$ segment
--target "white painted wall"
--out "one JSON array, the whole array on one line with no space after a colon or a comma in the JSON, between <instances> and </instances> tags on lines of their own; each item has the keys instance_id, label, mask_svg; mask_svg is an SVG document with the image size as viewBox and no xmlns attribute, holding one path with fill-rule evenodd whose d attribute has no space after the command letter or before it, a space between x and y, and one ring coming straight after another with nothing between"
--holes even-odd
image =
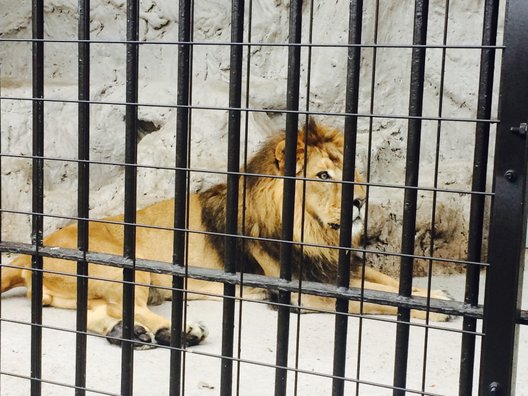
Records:
<instances>
[{"instance_id":1,"label":"white painted wall","mask_svg":"<svg viewBox=\"0 0 528 396\"><path fill-rule=\"evenodd\" d=\"M436 117L440 96L443 101L443 117L475 118L479 51L455 49L447 50L444 94L440 95L440 48L427 51L424 115ZM249 107L260 109L285 109L287 50L282 47L253 46L251 52ZM411 50L395 48L379 48L377 55L374 111L380 115L407 115ZM313 111L340 112L344 110L344 101L347 54L345 49L314 47L312 54L309 106ZM375 183L403 184L407 123L403 120L389 117L373 119L371 178ZM175 104L177 49L174 45L146 45L140 47L140 102L152 104ZM228 102L229 46L195 46L194 51L193 76L193 105L225 107ZM439 186L452 189L469 189L474 125L461 122L444 122L442 127ZM226 112L194 110L192 128L192 167L203 169L226 169ZM91 98L95 101L119 102L125 99L125 49L123 45L92 44ZM92 105L92 160L122 161L124 157L124 108L116 105ZM440 233L437 255L464 258L469 200L466 196L439 194L437 228ZM170 166L174 164L175 113L168 108L140 107L140 118L155 123L160 130L143 138L137 147L140 164ZM371 226L374 248L399 251L402 191L373 188ZM45 49L46 98L76 99L76 44L47 43ZM64 103L46 103L46 156L72 158L76 156L76 105ZM26 97L31 96L31 44L2 42L0 48L2 89L5 96ZM76 165L71 163L45 162L46 212L72 216L76 209ZM1 104L2 118L2 151L6 153L31 154L31 106L29 102L4 100ZM91 169L91 204L93 217L122 212L123 172L121 168L95 165ZM252 42L287 43L288 0L253 0ZM170 0L143 0L141 4L140 26L141 40L177 41L177 2ZM331 1L315 0L313 43L346 43L348 24L348 1ZM228 1L197 1L195 5L194 38L198 41L228 42L230 38L230 6ZM4 207L17 210L30 210L31 165L28 160L4 158L2 162L2 200ZM481 40L483 0L451 1L448 43L479 45ZM381 2L378 41L389 44L409 44L412 40L413 0ZM94 0L92 4L92 38L96 40L125 40L125 0ZM75 39L77 30L77 2L73 0L50 0L45 5L45 36L52 39ZM0 0L0 32L4 38L28 38L31 34L31 3ZM173 194L173 172L141 170L139 174L139 204L142 206ZM420 184L433 186L437 122L423 122ZM253 152L268 135L284 125L283 117L269 113L251 113L249 151ZM427 254L432 194L424 191L420 196L418 217L417 252ZM361 63L360 112L369 112L373 49L363 49ZM3 239L29 240L29 220L26 216L4 215ZM429 44L442 44L444 0L432 0L430 4ZM374 2L365 2L363 42L373 43ZM368 118L360 119L359 165L365 171L367 158ZM195 172L192 179L195 191L219 178ZM306 106L307 51L303 50L301 109ZM46 232L66 224L62 219L46 219ZM341 117L322 116L318 119L338 127L344 125ZM305 5L303 11L305 41L308 36L309 7Z\"/></svg>"}]
</instances>

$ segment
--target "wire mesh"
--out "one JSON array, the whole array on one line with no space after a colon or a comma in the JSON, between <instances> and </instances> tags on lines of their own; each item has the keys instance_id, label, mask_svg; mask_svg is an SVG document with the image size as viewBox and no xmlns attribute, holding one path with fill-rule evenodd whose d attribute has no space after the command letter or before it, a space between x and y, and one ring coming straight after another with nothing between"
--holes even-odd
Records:
<instances>
[{"instance_id":1,"label":"wire mesh","mask_svg":"<svg viewBox=\"0 0 528 396\"><path fill-rule=\"evenodd\" d=\"M465 12L449 1L407 0L406 21L414 26L410 42L392 42L384 27L389 7L379 2L350 1L346 12L346 40L325 42L321 10L335 5L294 0L284 7L281 23L286 40L256 39L252 33L263 4L234 0L228 11L230 40L196 38L199 2L180 0L177 10L177 37L149 38L143 24L145 2L132 0L123 3L117 20L124 23L122 39L92 37L98 14L89 0L81 0L74 12L78 21L78 37L46 36L44 28L48 17L42 0L32 1L32 37L0 34L0 46L31 46L32 64L31 95L11 86L2 74L1 108L2 146L0 157L2 185L17 185L9 165L28 161L31 171L31 206L0 205L2 277L18 267L5 259L7 253L31 256L30 273L31 319L13 318L6 314L7 298L0 306L0 325L30 328L30 372L22 373L7 369L6 352L1 354L0 376L29 382L31 395L55 394L71 389L77 394L141 394L145 392L144 355L135 349L156 347L167 368L159 394L190 395L218 391L222 395L251 394L299 395L325 392L333 395L476 394L481 340L488 336L481 322L488 315L480 297L483 271L492 265L486 259L491 200L506 193L491 189L493 138L501 123L497 114L498 85L495 71L506 45L497 44L504 10L498 1L486 1L479 15L481 33L475 42L454 42L450 35ZM342 150L332 162L340 165L338 178L307 174L312 158L325 142L309 146L312 117L343 130ZM69 48L70 43L78 47L77 99L67 90L43 91L54 80L46 72L46 48ZM333 222L315 216L320 225L330 226L340 236L335 243L312 237L309 189L317 185L339 190L339 218ZM44 320L43 309L48 294L46 279L75 280L75 325L68 327ZM284 127L284 147L275 160L278 173L255 172L250 159L264 139L251 133L251 118L266 116L276 133ZM55 106L77 106L77 153L69 156L49 149L47 133ZM219 298L224 304L216 306L216 348L188 347L188 318L201 307L193 300ZM171 219L155 224L144 222L141 213L141 184L149 174L169 174L163 198L172 198L170 212L157 214ZM105 48L123 63L115 67L124 69L123 95L94 94L94 50L97 45ZM45 185L55 183L49 166L77 166L76 208L69 211L45 210L49 199ZM122 348L118 360L119 387L102 390L92 376L91 346L106 339ZM383 212L390 218L398 210L399 247L384 249L372 242L369 225L376 222L376 195L400 196L394 209ZM466 239L462 255L439 254L441 233L454 231L444 224L442 202L465 200L468 214L462 233ZM216 51L225 51L224 77L228 82L227 100L198 100L200 66ZM44 347L49 331L72 337L74 377L56 378L47 373ZM473 142L461 159L471 164L466 185L441 180L448 137L457 132ZM157 141L174 156L171 164L157 162L157 151L138 156L139 142L160 130L154 121L143 122L144 113L174 113L173 140ZM284 67L272 77L284 83L282 108L252 99L264 93L258 60L253 56L265 50L272 59L284 58ZM268 232L263 224L253 224L250 211L271 203L254 201L250 186L263 182L277 183L279 229ZM160 76L142 76L152 51L160 50L159 62L169 51L177 51L177 62L162 80L173 86L171 101L164 94L156 101L141 92ZM336 80L343 94L341 104L320 105L317 95L327 50L335 50L347 73ZM94 173L115 173L123 186L117 195L123 217L94 216L99 191L93 188ZM457 73L458 52L479 58L472 68L476 78L466 84L473 93L464 97L469 110L447 111L453 98L451 76ZM98 111L109 111L124 131L106 133L123 147L120 157L93 156L99 146L93 135ZM32 150L13 150L8 143L11 129L7 103L32 114ZM119 302L112 301L111 331L94 334L90 322L103 295L93 295L95 283L122 292ZM431 372L437 344L449 339L456 347L457 358L450 362L450 379L460 387L443 389ZM163 304L168 327L147 328L141 297L146 294L173 301ZM436 274L441 266L465 275L452 300L438 299ZM225 168L196 164L193 155L200 138L221 147ZM393 179L375 174L384 143L385 149L404 153L399 157L405 177ZM396 263L395 286L372 288L369 275L373 263L382 259ZM196 121L208 114L225 114L225 139L220 141L208 131L196 138ZM77 223L74 244L46 243L43 234L56 224ZM212 223L204 210L196 224L195 204L208 192L226 194ZM408 67L402 81L388 81L380 71L388 57L400 57ZM305 312L321 314L329 344L314 345ZM105 240L122 237L121 251L93 250L92 231L98 229L109 233ZM23 222L31 218L31 240L6 239L6 225ZM245 340L250 330L268 336L271 356L251 355L256 346ZM386 107L380 84L389 84L407 99L407 107ZM332 257L332 277L315 279L310 267L324 261L324 254ZM269 307L274 308L273 323L250 324L252 309L261 314ZM199 258L208 262L193 262L197 241L207 241L218 247ZM364 213L361 243L353 243L356 210ZM208 179L228 181L196 193L196 178ZM74 263L74 271L42 265L53 260ZM100 267L119 269L120 276L109 279L94 269ZM214 375L213 379L202 379L195 388L197 366ZM374 343L384 343L383 356L372 356L370 349ZM386 128L395 128L388 142L381 142L378 135ZM458 318L447 324L432 321L442 314ZM160 235L170 235L170 246L156 246ZM430 100L427 86L436 84L437 100ZM381 375L372 372L372 360L378 359ZM512 322L528 323L526 311ZM425 217L427 236L418 237ZM315 250L325 253L315 260L309 255ZM171 279L167 283L154 283L161 275ZM365 181L355 173L362 164ZM422 321L411 317L417 311L423 312ZM370 315L388 310L393 316ZM524 184L526 171L516 170ZM5 351L5 337L1 337L0 350ZM364 187L365 201L356 194ZM144 244L154 252L143 255ZM324 391L315 390L318 379ZM319 204L332 198L322 195ZM417 297L417 281L423 289ZM421 270L421 280L412 278Z\"/></svg>"}]
</instances>

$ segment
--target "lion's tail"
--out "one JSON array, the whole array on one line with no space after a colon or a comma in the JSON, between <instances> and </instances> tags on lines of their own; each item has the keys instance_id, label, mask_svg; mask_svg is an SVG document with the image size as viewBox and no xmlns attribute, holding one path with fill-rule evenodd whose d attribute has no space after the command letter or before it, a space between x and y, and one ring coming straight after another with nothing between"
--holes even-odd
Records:
<instances>
[{"instance_id":1,"label":"lion's tail","mask_svg":"<svg viewBox=\"0 0 528 396\"><path fill-rule=\"evenodd\" d=\"M22 286L26 286L26 280L23 274L23 268L30 266L30 256L21 255L16 257L12 262L8 264L10 266L1 266L0 272L1 276L1 291L2 293L15 287Z\"/></svg>"}]
</instances>

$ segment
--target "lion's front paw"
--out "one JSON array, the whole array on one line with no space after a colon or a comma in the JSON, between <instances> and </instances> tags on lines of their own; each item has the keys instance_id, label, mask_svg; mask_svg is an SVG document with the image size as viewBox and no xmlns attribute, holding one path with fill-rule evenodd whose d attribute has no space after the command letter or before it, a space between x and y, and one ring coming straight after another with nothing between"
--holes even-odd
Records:
<instances>
[{"instance_id":1,"label":"lion's front paw","mask_svg":"<svg viewBox=\"0 0 528 396\"><path fill-rule=\"evenodd\" d=\"M428 293L431 299L448 300L452 300L452 297L446 291L442 290L431 290L429 294L427 289L415 288L413 290L413 296L428 297ZM450 320L451 316L447 314L433 312L429 312L429 320L436 322L445 322ZM412 317L425 320L426 318L426 311L414 310L412 312Z\"/></svg>"},{"instance_id":2,"label":"lion's front paw","mask_svg":"<svg viewBox=\"0 0 528 396\"><path fill-rule=\"evenodd\" d=\"M209 333L206 327L201 323L194 323L190 324L187 324L185 332L182 333L182 344L187 347L196 345L200 343L207 337ZM155 335L155 339L158 344L167 346L171 344L171 330L168 328L162 328L157 331Z\"/></svg>"},{"instance_id":3,"label":"lion's front paw","mask_svg":"<svg viewBox=\"0 0 528 396\"><path fill-rule=\"evenodd\" d=\"M449 293L443 290L431 290L430 293L430 297L434 299L448 300L452 300L452 298L449 294ZM428 297L428 290L426 289L418 288L414 287L412 292L413 296Z\"/></svg>"},{"instance_id":4,"label":"lion's front paw","mask_svg":"<svg viewBox=\"0 0 528 396\"><path fill-rule=\"evenodd\" d=\"M153 334L149 331L143 326L139 324L135 324L133 333L134 349L141 350L145 350L155 348L155 345L152 343L154 338ZM106 338L110 344L117 345L121 345L123 340L123 326L122 321L119 321L106 335L110 338Z\"/></svg>"},{"instance_id":5,"label":"lion's front paw","mask_svg":"<svg viewBox=\"0 0 528 396\"><path fill-rule=\"evenodd\" d=\"M431 293L431 298L445 300L453 300L452 296L446 291L444 290L432 290Z\"/></svg>"},{"instance_id":6,"label":"lion's front paw","mask_svg":"<svg viewBox=\"0 0 528 396\"><path fill-rule=\"evenodd\" d=\"M446 322L450 320L451 316L447 314L438 313L434 312L429 312L429 316L428 317L430 321L437 322ZM427 312L426 311L418 310L412 310L410 315L414 318L419 319L426 320L427 316Z\"/></svg>"},{"instance_id":7,"label":"lion's front paw","mask_svg":"<svg viewBox=\"0 0 528 396\"><path fill-rule=\"evenodd\" d=\"M186 346L192 346L196 345L200 343L208 336L209 332L206 326L200 322L195 323L187 324L185 333L183 336L183 340Z\"/></svg>"}]
</instances>

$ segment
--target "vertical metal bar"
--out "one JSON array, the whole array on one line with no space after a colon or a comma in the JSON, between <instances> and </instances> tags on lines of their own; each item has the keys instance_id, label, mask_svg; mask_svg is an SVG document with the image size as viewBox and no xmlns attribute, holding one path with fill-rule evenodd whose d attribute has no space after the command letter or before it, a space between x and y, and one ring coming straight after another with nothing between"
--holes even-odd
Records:
<instances>
[{"instance_id":1,"label":"vertical metal bar","mask_svg":"<svg viewBox=\"0 0 528 396\"><path fill-rule=\"evenodd\" d=\"M409 338L409 327L410 313L410 309L398 308L398 320L404 323L397 324L394 379L394 387L405 388L406 384ZM412 51L409 110L409 116L422 116L425 61L426 47L414 47ZM421 124L420 118L410 118L408 124L406 166L405 185L411 187L416 187L418 183L420 148ZM402 234L402 254L414 255L414 246L416 222L417 190L412 188L406 188L404 196L403 225ZM429 0L415 0L415 7L413 45L426 45ZM412 289L413 257L403 256L401 261L399 294L405 296L410 296ZM395 389L393 395L404 395L404 391Z\"/></svg>"},{"instance_id":2,"label":"vertical metal bar","mask_svg":"<svg viewBox=\"0 0 528 396\"><path fill-rule=\"evenodd\" d=\"M464 318L463 327L467 332L462 335L460 375L459 382L459 395L472 394L475 351L475 342L476 320L471 318ZM490 119L491 115L492 95L494 84L495 49L483 49L481 53L479 85L477 108L477 119ZM485 191L486 187L488 159L490 124L485 122L477 122L473 166L472 191ZM485 202L485 196L480 194L472 194L471 199L467 261L480 262L481 256ZM496 44L497 29L499 8L499 0L487 0L485 4L482 41L482 45L491 46ZM474 306L478 304L480 267L471 264L466 271L465 296L465 303Z\"/></svg>"},{"instance_id":3,"label":"vertical metal bar","mask_svg":"<svg viewBox=\"0 0 528 396\"><path fill-rule=\"evenodd\" d=\"M361 46L351 46L348 50L347 77L345 110L349 115L345 116L344 139L343 181L354 181L357 135L357 127L358 117L349 113L357 113L358 109L361 52ZM344 395L344 380L346 360L348 323L348 309L349 301L345 299L336 299L333 375L332 396ZM350 183L342 184L339 245L344 248L351 247L353 220L354 185ZM350 1L349 20L349 44L361 44L363 0ZM348 288L350 284L350 278L351 256L348 250L340 249L339 254L337 286Z\"/></svg>"},{"instance_id":4,"label":"vertical metal bar","mask_svg":"<svg viewBox=\"0 0 528 396\"><path fill-rule=\"evenodd\" d=\"M237 379L235 392L238 396L240 393L241 368L242 346L242 333L243 311L243 303L244 291L243 287L245 268L244 260L240 260L240 275L241 279L240 288L240 297L238 315L238 335L236 377ZM249 0L247 11L248 15L247 28L247 52L246 63L245 102L246 109L250 107L249 103L251 59L251 49L253 10L253 0ZM242 177L241 230L242 235L246 235L246 218L247 196L246 192L247 180L245 176ZM245 114L243 161L243 171L247 172L248 154L249 118L251 113L247 109ZM241 251L244 251L246 241L242 238L241 245Z\"/></svg>"},{"instance_id":5,"label":"vertical metal bar","mask_svg":"<svg viewBox=\"0 0 528 396\"><path fill-rule=\"evenodd\" d=\"M528 137L511 130L526 122L528 117L528 98L524 89L528 84L528 62L526 62L526 37L528 37L528 26L525 22L528 18L528 2L521 0L511 0L507 3L504 32L504 50L502 60L499 113L500 122L497 128L494 169L494 196L491 216L488 259L490 265L487 271L484 311L482 349L480 371L479 395L515 395L515 376L517 360L518 320L521 301L527 214L527 189Z\"/></svg>"},{"instance_id":6,"label":"vertical metal bar","mask_svg":"<svg viewBox=\"0 0 528 396\"><path fill-rule=\"evenodd\" d=\"M369 183L371 179L371 166L372 146L373 124L373 116L369 117L369 126L368 130L369 134L367 148L367 160L365 177L367 182L366 189L364 210L365 215L364 222L364 228L363 249L367 249L367 233L369 221L368 210L369 206L370 188ZM363 314L364 304L362 300L360 302L360 313L358 331L356 367L356 377L358 381L355 386L356 390L355 392L356 396L360 394L360 380L362 357L363 325ZM371 93L369 108L369 113L374 115L375 101L376 77L377 53L377 49L374 45L372 49L372 65L370 89ZM375 0L374 23L374 33L373 42L376 46L378 42L379 26L379 0ZM366 252L362 253L362 264L361 295L363 298L365 287L365 278Z\"/></svg>"},{"instance_id":7,"label":"vertical metal bar","mask_svg":"<svg viewBox=\"0 0 528 396\"><path fill-rule=\"evenodd\" d=\"M286 114L286 131L284 175L292 177L296 176L296 159L298 124L299 97L300 83L300 60L301 48L297 45L292 45L288 49L287 109L293 111ZM287 370L289 334L289 319L290 311L288 306L291 296L289 292L279 291L278 302L285 305L280 305L278 311L277 338L276 364L275 383L275 396L281 396L286 394L287 384ZM294 204L295 200L295 179L283 179L283 188L282 229L281 239L287 241L293 241ZM294 44L301 42L302 0L292 0L290 4L289 39L289 43ZM287 280L291 280L291 268L293 249L292 244L280 244L280 277Z\"/></svg>"},{"instance_id":8,"label":"vertical metal bar","mask_svg":"<svg viewBox=\"0 0 528 396\"><path fill-rule=\"evenodd\" d=\"M174 233L173 256L173 265L185 266L186 248L186 232L181 230L186 229L187 197L187 186L188 174L187 170L189 153L188 147L189 133L189 117L190 111L188 107L190 100L191 36L192 0L179 0L179 41L184 43L178 46L178 69L177 104L182 107L177 107L176 134L176 153L175 164L178 169L175 174L175 190L174 225L176 229ZM183 319L184 299L184 281L182 277L174 276L172 283L173 288L171 312L171 342L170 369L170 395L180 395L182 384L182 331L184 327Z\"/></svg>"},{"instance_id":9,"label":"vertical metal bar","mask_svg":"<svg viewBox=\"0 0 528 396\"><path fill-rule=\"evenodd\" d=\"M435 158L434 167L434 178L433 185L435 189L438 187L439 167L439 161L441 141L442 124L442 120L437 121L436 140ZM443 100L445 76L446 48L442 48L442 54L440 72L439 97L438 112L438 117L441 118L443 113ZM431 221L431 235L429 247L430 251L430 257L434 256L434 252L436 232L437 194L437 191L433 191ZM422 392L425 392L428 354L429 328L425 327L422 373ZM428 293L427 300L426 325L429 325L429 314L430 294L432 283L433 260L429 260L428 267L428 278L427 289ZM444 16L443 37L442 44L446 46L447 42L449 17L449 10L450 0L446 0L444 8Z\"/></svg>"},{"instance_id":10,"label":"vertical metal bar","mask_svg":"<svg viewBox=\"0 0 528 396\"><path fill-rule=\"evenodd\" d=\"M235 307L235 285L225 283L224 288L224 295L229 298L223 298L222 354L221 379L220 394L225 396L232 395L232 377ZM229 107L233 109L241 107L243 45L231 45L229 103ZM240 125L241 117L240 110L230 110L228 124L228 172L238 172L240 167ZM238 174L228 174L227 181L226 224L225 230L226 234L234 235L238 234L239 178ZM231 43L243 43L244 19L244 0L233 0L231 14ZM237 237L225 236L225 245L224 268L226 272L235 273L239 258Z\"/></svg>"},{"instance_id":11,"label":"vertical metal bar","mask_svg":"<svg viewBox=\"0 0 528 396\"><path fill-rule=\"evenodd\" d=\"M438 117L440 118L437 123L436 134L435 163L434 161L434 178L433 185L435 189L438 187L441 139L442 129L442 119L443 112L445 76L446 52L446 48L442 48L441 64L440 69L439 97L438 104ZM431 220L431 234L429 246L430 252L430 256L433 257L434 253L436 234L436 225L437 203L438 193L437 190L433 191ZM422 392L425 392L427 371L428 355L429 327L425 326L424 345L422 372ZM427 300L426 325L429 325L429 320L430 292L432 287L433 259L428 262ZM444 11L443 37L442 42L444 46L447 44L450 0L445 0Z\"/></svg>"},{"instance_id":12,"label":"vertical metal bar","mask_svg":"<svg viewBox=\"0 0 528 396\"><path fill-rule=\"evenodd\" d=\"M136 166L137 162L137 117L139 54L138 44L130 41L138 41L139 17L139 0L127 0L127 7L126 81L126 101L127 101L125 118L126 128L125 157L126 168L125 166L124 222L128 225L124 225L124 247L123 254L125 258L132 260L135 267L136 249L136 228L137 172ZM135 275L135 269L123 269L123 276L124 282L123 287L123 331L121 373L121 393L125 395L133 395L133 388L134 345L133 340L134 335L134 327Z\"/></svg>"},{"instance_id":13,"label":"vertical metal bar","mask_svg":"<svg viewBox=\"0 0 528 396\"><path fill-rule=\"evenodd\" d=\"M32 257L32 288L31 331L31 396L41 395L42 341L42 273L43 263L42 258L39 254L39 249L42 245L43 231L43 170L44 162L42 158L44 154L44 104L42 100L44 96L44 41L34 41L32 55L33 79L33 147L32 174L32 242L37 252ZM32 38L39 40L44 39L44 19L43 0L33 0L32 7Z\"/></svg>"},{"instance_id":14,"label":"vertical metal bar","mask_svg":"<svg viewBox=\"0 0 528 396\"><path fill-rule=\"evenodd\" d=\"M81 160L78 165L78 247L83 253L83 260L79 260L77 264L77 298L76 327L77 331L76 338L76 364L75 383L77 387L75 391L76 396L84 396L86 383L86 346L87 338L85 334L87 330L88 264L86 260L86 253L89 247L88 235L89 221L84 219L88 219L89 215L89 164L83 161L89 161L89 127L90 123L89 112L89 104L85 102L80 102L78 106L78 159ZM79 42L78 47L78 99L82 101L89 101L90 61L90 47L88 42ZM79 17L78 36L80 40L90 40L90 0L79 0Z\"/></svg>"},{"instance_id":15,"label":"vertical metal bar","mask_svg":"<svg viewBox=\"0 0 528 396\"><path fill-rule=\"evenodd\" d=\"M305 141L307 140L308 128L305 128L309 124L310 118L309 112L310 108L311 76L312 76L312 45L307 45L306 85L305 90L306 94L305 107L306 112L304 121L305 127L303 133ZM295 353L293 394L298 395L300 352L301 330L301 323L302 311L298 310L296 313ZM300 239L301 243L305 241L305 228L306 206L305 197L306 199L306 181L302 180L302 207L300 226L301 224ZM300 260L298 291L297 300L296 302L300 307L302 303L302 294L303 280L301 274L303 274L305 262L304 257L304 248L301 244L299 252ZM309 5L309 11L308 44L313 43L314 1L310 0ZM308 160L308 149L305 145L304 150L304 159L302 177L306 179L307 175L306 167Z\"/></svg>"},{"instance_id":16,"label":"vertical metal bar","mask_svg":"<svg viewBox=\"0 0 528 396\"><path fill-rule=\"evenodd\" d=\"M1 155L2 151L1 141L2 139L2 134L1 123L2 115L1 106L2 102L0 99L0 193L2 190L2 160L3 156ZM0 243L2 240L2 223L3 213L0 212ZM2 279L3 261L2 253L0 256L0 280ZM2 346L0 342L0 372L2 369ZM0 64L0 97L2 96L1 79L1 70L2 66ZM2 301L0 298L0 318L2 318ZM2 338L2 321L0 321L0 341ZM1 193L0 194L0 209L3 208L2 204ZM0 394L2 394L2 386L0 380Z\"/></svg>"}]
</instances>

